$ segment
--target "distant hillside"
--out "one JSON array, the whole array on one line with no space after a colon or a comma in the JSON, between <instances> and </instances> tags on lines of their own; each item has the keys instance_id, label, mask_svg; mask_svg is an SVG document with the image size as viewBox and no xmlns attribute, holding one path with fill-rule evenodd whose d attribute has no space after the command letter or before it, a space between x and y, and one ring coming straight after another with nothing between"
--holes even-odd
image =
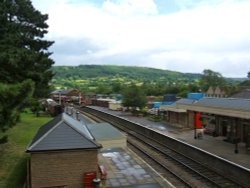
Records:
<instances>
[{"instance_id":1,"label":"distant hillside","mask_svg":"<svg viewBox=\"0 0 250 188\"><path fill-rule=\"evenodd\" d=\"M156 81L160 79L176 79L183 78L188 80L192 80L199 79L202 75L198 74L183 73L171 71L158 69L142 67L126 66L101 65L80 65L78 66L57 66L53 67L53 70L55 74L55 78L58 78L85 79L103 77L125 77L129 79L134 79L144 81Z\"/></svg>"},{"instance_id":2,"label":"distant hillside","mask_svg":"<svg viewBox=\"0 0 250 188\"><path fill-rule=\"evenodd\" d=\"M167 86L176 85L180 85L198 82L202 74L197 74L183 73L165 70L150 68L143 67L125 66L97 65L80 65L78 66L54 66L53 69L55 75L51 83L55 88L66 88L64 89L73 88L78 88L83 89L89 91L95 91L96 87L107 87L115 85L124 85L133 83L139 85L146 84Z\"/></svg>"}]
</instances>

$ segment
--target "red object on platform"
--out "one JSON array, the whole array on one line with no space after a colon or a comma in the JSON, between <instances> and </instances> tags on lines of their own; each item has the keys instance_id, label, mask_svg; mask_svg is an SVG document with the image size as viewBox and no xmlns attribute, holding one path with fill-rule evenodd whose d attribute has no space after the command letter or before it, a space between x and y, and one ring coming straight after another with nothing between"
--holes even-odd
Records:
<instances>
[{"instance_id":1,"label":"red object on platform","mask_svg":"<svg viewBox=\"0 0 250 188\"><path fill-rule=\"evenodd\" d=\"M94 184L93 181L96 177L96 172L88 172L84 173L84 188L94 188Z\"/></svg>"},{"instance_id":2,"label":"red object on platform","mask_svg":"<svg viewBox=\"0 0 250 188\"><path fill-rule=\"evenodd\" d=\"M195 115L195 128L198 129L202 129L202 123L201 119L202 117L201 113L197 112Z\"/></svg>"}]
</instances>

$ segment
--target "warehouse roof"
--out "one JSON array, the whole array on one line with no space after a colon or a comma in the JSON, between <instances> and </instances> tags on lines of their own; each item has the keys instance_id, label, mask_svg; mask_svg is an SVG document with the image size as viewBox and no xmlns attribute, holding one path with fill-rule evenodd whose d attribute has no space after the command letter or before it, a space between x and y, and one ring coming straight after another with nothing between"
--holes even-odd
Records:
<instances>
[{"instance_id":1,"label":"warehouse roof","mask_svg":"<svg viewBox=\"0 0 250 188\"><path fill-rule=\"evenodd\" d=\"M95 142L92 136L85 127L78 121L70 117L65 113L58 116L40 128L31 143L27 148L27 152L48 151L61 150L65 150L86 149L96 149L101 148L101 145Z\"/></svg>"},{"instance_id":2,"label":"warehouse roof","mask_svg":"<svg viewBox=\"0 0 250 188\"><path fill-rule=\"evenodd\" d=\"M244 110L250 110L250 100L246 99L228 98L202 98L196 103L192 105L197 106L213 107L229 109Z\"/></svg>"}]
</instances>

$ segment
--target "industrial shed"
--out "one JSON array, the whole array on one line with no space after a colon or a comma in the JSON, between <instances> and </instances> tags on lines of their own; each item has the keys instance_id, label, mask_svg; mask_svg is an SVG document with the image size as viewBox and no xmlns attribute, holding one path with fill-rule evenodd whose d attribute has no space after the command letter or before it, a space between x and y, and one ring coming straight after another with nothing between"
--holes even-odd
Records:
<instances>
[{"instance_id":1,"label":"industrial shed","mask_svg":"<svg viewBox=\"0 0 250 188\"><path fill-rule=\"evenodd\" d=\"M102 147L94 139L85 128L79 128L83 124L64 113L63 113L40 128L29 146L28 145L27 151L30 155L30 161L28 169L29 179L28 186L33 188L44 187L69 187L76 188L85 187L92 183L87 176L90 175L93 179L98 172L98 150Z\"/></svg>"},{"instance_id":2,"label":"industrial shed","mask_svg":"<svg viewBox=\"0 0 250 188\"><path fill-rule=\"evenodd\" d=\"M103 149L115 148L120 147L126 147L126 136L123 134L117 129L108 123L98 123L94 124L87 124L87 127L97 142L101 144L103 147Z\"/></svg>"}]
</instances>

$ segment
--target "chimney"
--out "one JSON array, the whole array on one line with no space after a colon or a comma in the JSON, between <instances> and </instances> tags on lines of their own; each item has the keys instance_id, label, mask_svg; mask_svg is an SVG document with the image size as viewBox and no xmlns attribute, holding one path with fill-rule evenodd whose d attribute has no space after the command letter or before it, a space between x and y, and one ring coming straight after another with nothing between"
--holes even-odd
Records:
<instances>
[{"instance_id":1,"label":"chimney","mask_svg":"<svg viewBox=\"0 0 250 188\"><path fill-rule=\"evenodd\" d=\"M76 113L76 120L80 121L79 112L78 110Z\"/></svg>"}]
</instances>

